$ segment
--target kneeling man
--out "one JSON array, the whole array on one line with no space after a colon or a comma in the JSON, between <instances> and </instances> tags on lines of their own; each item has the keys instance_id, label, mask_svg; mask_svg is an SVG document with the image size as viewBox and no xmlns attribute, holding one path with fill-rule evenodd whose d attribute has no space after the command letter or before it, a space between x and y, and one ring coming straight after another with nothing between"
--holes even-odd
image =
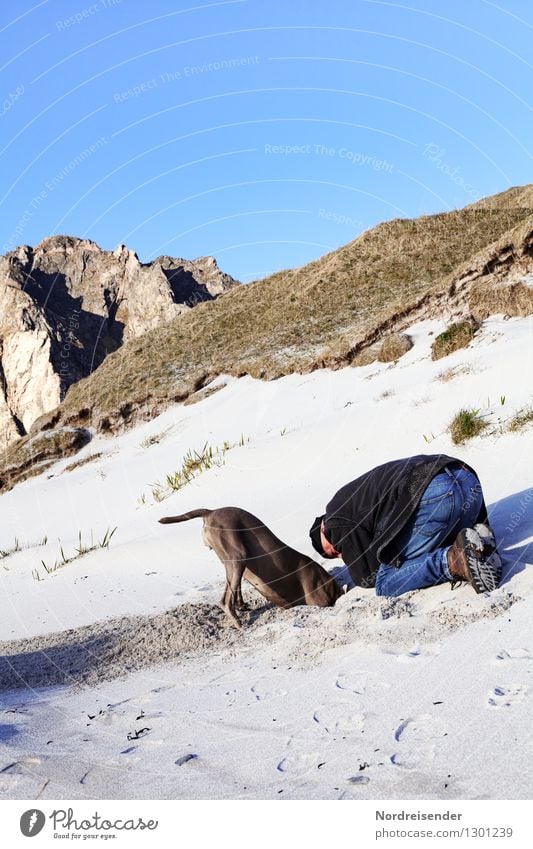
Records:
<instances>
[{"instance_id":1,"label":"kneeling man","mask_svg":"<svg viewBox=\"0 0 533 849\"><path fill-rule=\"evenodd\" d=\"M474 470L466 463L445 455L419 455L384 463L342 487L327 505L325 514L316 518L310 530L313 547L326 558L343 558L355 584L364 587L375 586L377 595L396 596L415 589L432 586L448 581L453 586L464 581L470 583L477 593L491 591L497 588L501 579L501 563L490 527L480 482Z\"/></svg>"}]
</instances>

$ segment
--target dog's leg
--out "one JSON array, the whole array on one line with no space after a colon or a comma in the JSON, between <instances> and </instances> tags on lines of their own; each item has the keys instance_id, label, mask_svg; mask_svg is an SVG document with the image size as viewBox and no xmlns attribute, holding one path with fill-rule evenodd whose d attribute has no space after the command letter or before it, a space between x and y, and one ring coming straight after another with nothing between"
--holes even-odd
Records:
<instances>
[{"instance_id":1,"label":"dog's leg","mask_svg":"<svg viewBox=\"0 0 533 849\"><path fill-rule=\"evenodd\" d=\"M247 610L248 608L247 604L244 602L242 594L242 578L236 593L235 604L237 610Z\"/></svg>"},{"instance_id":2,"label":"dog's leg","mask_svg":"<svg viewBox=\"0 0 533 849\"><path fill-rule=\"evenodd\" d=\"M236 607L240 598L242 602L241 585L242 577L246 568L244 563L240 561L225 561L226 577L226 587L220 605L235 627L240 629L242 626L235 612Z\"/></svg>"},{"instance_id":3,"label":"dog's leg","mask_svg":"<svg viewBox=\"0 0 533 849\"><path fill-rule=\"evenodd\" d=\"M224 593L219 605L226 614L235 628L242 628L234 609L242 604L241 582L246 569L247 551L242 539L239 534L239 527L233 529L229 527L221 528L211 525L207 519L204 525L203 539L206 545L214 550L225 568L226 576L226 581Z\"/></svg>"}]
</instances>

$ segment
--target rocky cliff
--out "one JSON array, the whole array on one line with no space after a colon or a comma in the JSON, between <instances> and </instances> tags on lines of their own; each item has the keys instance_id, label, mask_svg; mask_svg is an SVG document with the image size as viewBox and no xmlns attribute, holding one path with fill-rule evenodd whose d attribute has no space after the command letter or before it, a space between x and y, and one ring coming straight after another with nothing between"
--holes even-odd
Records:
<instances>
[{"instance_id":1,"label":"rocky cliff","mask_svg":"<svg viewBox=\"0 0 533 849\"><path fill-rule=\"evenodd\" d=\"M43 240L35 248L23 244L0 258L0 445L2 449L28 431L35 419L57 406L63 398L69 386L93 372L110 352L117 350L125 340L135 337L190 310L200 302L212 300L238 284L220 270L213 257L204 257L191 261L162 255L150 263L141 263L134 251L121 244L112 252L103 250L93 241L66 236L53 236Z\"/></svg>"}]
</instances>

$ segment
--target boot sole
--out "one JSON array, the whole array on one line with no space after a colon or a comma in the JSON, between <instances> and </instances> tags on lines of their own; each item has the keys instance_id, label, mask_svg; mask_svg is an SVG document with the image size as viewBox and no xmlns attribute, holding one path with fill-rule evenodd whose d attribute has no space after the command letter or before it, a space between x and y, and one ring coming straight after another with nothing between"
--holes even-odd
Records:
<instances>
[{"instance_id":1,"label":"boot sole","mask_svg":"<svg viewBox=\"0 0 533 849\"><path fill-rule=\"evenodd\" d=\"M496 551L496 541L491 527L484 523L479 523L473 526L473 530L477 532L480 537L483 544L483 554L487 557Z\"/></svg>"},{"instance_id":2,"label":"boot sole","mask_svg":"<svg viewBox=\"0 0 533 849\"><path fill-rule=\"evenodd\" d=\"M464 555L469 573L469 580L476 593L491 592L498 588L499 582L498 570L485 557L483 540L478 532L472 529L464 529L458 534L457 543Z\"/></svg>"}]
</instances>

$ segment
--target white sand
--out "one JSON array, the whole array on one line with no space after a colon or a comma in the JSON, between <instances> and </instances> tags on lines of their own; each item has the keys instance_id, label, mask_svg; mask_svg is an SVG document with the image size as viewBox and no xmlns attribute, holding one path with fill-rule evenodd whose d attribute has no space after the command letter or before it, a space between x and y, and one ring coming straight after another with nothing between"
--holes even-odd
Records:
<instances>
[{"instance_id":1,"label":"white sand","mask_svg":"<svg viewBox=\"0 0 533 849\"><path fill-rule=\"evenodd\" d=\"M527 365L531 360L533 320L494 318L468 348L434 364L428 346L443 324L427 321L411 329L416 345L398 364L292 376L271 383L225 378L227 387L197 405L173 407L156 420L113 440L95 439L82 454L105 452L101 459L68 473L60 473L70 460L2 495L1 550L49 538L46 546L31 546L0 561L2 592L0 687L0 795L12 798L531 798L531 676L533 668L531 541L533 537L533 494L530 466L533 427L515 434L503 433L504 420L533 400ZM275 610L249 590L252 609L241 634L229 628L214 605L222 590L222 566L201 543L201 521L167 527L156 524L159 517L197 507L236 504L257 513L287 543L311 554L308 526L339 486L371 467L394 457L443 452L462 457L478 469L505 564L505 582L493 595L477 597L467 585L451 592L448 584L391 600L376 598L372 590L353 589L331 609ZM225 465L206 472L161 504L153 504L149 485L178 468L187 449L238 441L242 434L251 441L228 452ZM452 445L445 427L462 406L481 407L490 425L485 434L460 449ZM48 575L39 561L51 565L59 555L59 538L67 556L73 553L81 529L85 541L117 525L109 550L98 550ZM434 379L450 367L471 369L446 383ZM145 437L170 429L157 445L140 447Z\"/></svg>"}]
</instances>

